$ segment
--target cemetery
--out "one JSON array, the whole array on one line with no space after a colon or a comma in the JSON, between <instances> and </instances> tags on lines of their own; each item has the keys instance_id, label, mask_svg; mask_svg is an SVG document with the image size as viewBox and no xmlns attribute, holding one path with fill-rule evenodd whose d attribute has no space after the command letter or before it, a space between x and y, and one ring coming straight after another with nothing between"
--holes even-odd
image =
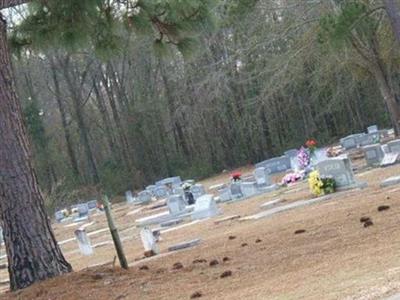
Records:
<instances>
[{"instance_id":1,"label":"cemetery","mask_svg":"<svg viewBox=\"0 0 400 300\"><path fill-rule=\"evenodd\" d=\"M388 154L397 154L397 140L387 141L388 153L375 141L369 140L371 144L360 143L328 158L328 148L318 149L308 145L308 165L302 168L305 150L292 150L280 157L266 160L258 164L241 168L232 173L226 172L199 182L173 177L160 180L140 191L127 191L125 195L113 198L112 212L130 269L125 272L119 269L112 237L103 211L97 200L82 201L68 209L60 209L54 214L53 228L62 251L76 272L54 280L55 285L46 282L37 284L23 291L22 295L27 299L35 297L41 299L40 293L52 299L77 299L95 291L98 299L133 299L139 294L141 299L189 299L198 292L206 299L260 299L301 298L313 299L362 298L384 299L398 292L400 274L397 245L400 245L400 237L397 233L400 191L399 166L394 162L383 167L382 160ZM6 255L0 243L0 289L7 291ZM61 287L74 284L84 287L80 290ZM188 204L189 191L195 200L194 204ZM322 184L328 183L335 187L331 190ZM321 183L316 193L314 181ZM8 299L4 293L0 299Z\"/></svg>"},{"instance_id":2,"label":"cemetery","mask_svg":"<svg viewBox=\"0 0 400 300\"><path fill-rule=\"evenodd\" d=\"M400 300L400 92L400 0L266 0L262 1L134 0L0 0L0 300L33 299L54 300L97 299L101 300L266 299L375 299Z\"/></svg>"}]
</instances>

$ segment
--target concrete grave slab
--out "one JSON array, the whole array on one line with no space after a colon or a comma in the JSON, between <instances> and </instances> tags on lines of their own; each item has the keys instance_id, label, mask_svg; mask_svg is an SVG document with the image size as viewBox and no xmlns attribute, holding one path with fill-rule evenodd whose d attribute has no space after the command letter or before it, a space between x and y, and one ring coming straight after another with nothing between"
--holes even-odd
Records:
<instances>
[{"instance_id":1,"label":"concrete grave slab","mask_svg":"<svg viewBox=\"0 0 400 300\"><path fill-rule=\"evenodd\" d=\"M196 246L201 243L201 239L196 239L189 241L180 243L172 246L168 247L168 251L175 251L184 249Z\"/></svg>"},{"instance_id":2,"label":"concrete grave slab","mask_svg":"<svg viewBox=\"0 0 400 300\"><path fill-rule=\"evenodd\" d=\"M386 179L381 182L380 187L383 188L395 185L400 184L400 176L393 176L395 177L391 177Z\"/></svg>"}]
</instances>

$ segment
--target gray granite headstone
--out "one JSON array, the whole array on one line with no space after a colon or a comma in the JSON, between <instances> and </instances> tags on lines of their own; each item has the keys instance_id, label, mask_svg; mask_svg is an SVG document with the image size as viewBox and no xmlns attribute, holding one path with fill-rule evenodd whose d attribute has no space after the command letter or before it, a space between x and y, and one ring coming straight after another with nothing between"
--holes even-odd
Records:
<instances>
[{"instance_id":1,"label":"gray granite headstone","mask_svg":"<svg viewBox=\"0 0 400 300\"><path fill-rule=\"evenodd\" d=\"M230 187L224 187L226 188L221 188L223 189L218 190L221 203L222 202L226 202L231 200L232 198L231 191Z\"/></svg>"},{"instance_id":2,"label":"gray granite headstone","mask_svg":"<svg viewBox=\"0 0 400 300\"><path fill-rule=\"evenodd\" d=\"M380 142L380 136L379 132L374 132L372 133L368 133L363 135L359 137L358 141L360 146L365 146L375 144Z\"/></svg>"},{"instance_id":3,"label":"gray granite headstone","mask_svg":"<svg viewBox=\"0 0 400 300\"><path fill-rule=\"evenodd\" d=\"M92 210L97 208L97 200L92 200L87 202L87 207L88 205L89 210Z\"/></svg>"},{"instance_id":4,"label":"gray granite headstone","mask_svg":"<svg viewBox=\"0 0 400 300\"><path fill-rule=\"evenodd\" d=\"M344 187L352 185L356 183L354 177L350 160L346 157L337 157L335 158L331 158L320 162L315 166L319 172L321 177L332 177L336 182L337 187Z\"/></svg>"},{"instance_id":5,"label":"gray granite headstone","mask_svg":"<svg viewBox=\"0 0 400 300\"><path fill-rule=\"evenodd\" d=\"M169 195L168 188L167 190L166 186L157 186L153 191L153 193L158 199L162 199L167 197Z\"/></svg>"},{"instance_id":6,"label":"gray granite headstone","mask_svg":"<svg viewBox=\"0 0 400 300\"><path fill-rule=\"evenodd\" d=\"M135 197L134 199L132 191L128 190L130 191L126 191L125 194L126 199L127 203L131 203L135 202Z\"/></svg>"},{"instance_id":7,"label":"gray granite headstone","mask_svg":"<svg viewBox=\"0 0 400 300\"><path fill-rule=\"evenodd\" d=\"M354 148L357 148L359 144L358 141L358 139L364 134L354 134L347 136L341 139L340 142L341 146L347 150Z\"/></svg>"},{"instance_id":8,"label":"gray granite headstone","mask_svg":"<svg viewBox=\"0 0 400 300\"><path fill-rule=\"evenodd\" d=\"M268 186L272 184L269 174L264 167L259 167L261 168L256 168L253 174L257 184L257 186L261 187Z\"/></svg>"},{"instance_id":9,"label":"gray granite headstone","mask_svg":"<svg viewBox=\"0 0 400 300\"><path fill-rule=\"evenodd\" d=\"M257 185L255 181L251 181L253 182L241 182L240 187L242 193L244 197L250 197L256 195L258 191L257 189Z\"/></svg>"},{"instance_id":10,"label":"gray granite headstone","mask_svg":"<svg viewBox=\"0 0 400 300\"><path fill-rule=\"evenodd\" d=\"M139 202L143 204L147 204L147 203L151 202L152 198L152 193L146 190L144 191L142 191L138 193L138 202Z\"/></svg>"},{"instance_id":11,"label":"gray granite headstone","mask_svg":"<svg viewBox=\"0 0 400 300\"><path fill-rule=\"evenodd\" d=\"M204 186L201 184L196 184L192 186L191 185L190 191L193 195L194 199L197 199L202 196L206 194L206 192Z\"/></svg>"},{"instance_id":12,"label":"gray granite headstone","mask_svg":"<svg viewBox=\"0 0 400 300\"><path fill-rule=\"evenodd\" d=\"M186 204L183 196L181 195L171 195L173 196L169 196L167 200L167 204L169 211L171 215L176 215L180 213L185 210L186 206Z\"/></svg>"},{"instance_id":13,"label":"gray granite headstone","mask_svg":"<svg viewBox=\"0 0 400 300\"><path fill-rule=\"evenodd\" d=\"M269 174L271 174L283 172L288 170L291 169L291 164L290 157L284 155L284 156L272 158L261 162L256 164L256 168L264 167Z\"/></svg>"},{"instance_id":14,"label":"gray granite headstone","mask_svg":"<svg viewBox=\"0 0 400 300\"><path fill-rule=\"evenodd\" d=\"M79 218L83 218L87 216L88 216L89 212L89 208L87 203L83 203L85 204L78 204L77 206L78 214Z\"/></svg>"},{"instance_id":15,"label":"gray granite headstone","mask_svg":"<svg viewBox=\"0 0 400 300\"><path fill-rule=\"evenodd\" d=\"M384 156L384 153L380 144L374 144L372 145L364 146L363 149L366 161L367 161L368 166L379 166Z\"/></svg>"},{"instance_id":16,"label":"gray granite headstone","mask_svg":"<svg viewBox=\"0 0 400 300\"><path fill-rule=\"evenodd\" d=\"M237 199L243 197L243 194L241 190L241 186L239 182L233 182L230 186L230 192L233 199Z\"/></svg>"},{"instance_id":17,"label":"gray granite headstone","mask_svg":"<svg viewBox=\"0 0 400 300\"><path fill-rule=\"evenodd\" d=\"M284 155L289 157L290 158L297 157L298 151L297 149L291 149L286 151L285 150Z\"/></svg>"},{"instance_id":18,"label":"gray granite headstone","mask_svg":"<svg viewBox=\"0 0 400 300\"><path fill-rule=\"evenodd\" d=\"M400 139L396 139L398 140L394 140L387 143L388 148L391 153L400 153Z\"/></svg>"},{"instance_id":19,"label":"gray granite headstone","mask_svg":"<svg viewBox=\"0 0 400 300\"><path fill-rule=\"evenodd\" d=\"M55 218L58 223L62 221L64 218L65 217L63 212L61 211L56 211L55 214Z\"/></svg>"}]
</instances>

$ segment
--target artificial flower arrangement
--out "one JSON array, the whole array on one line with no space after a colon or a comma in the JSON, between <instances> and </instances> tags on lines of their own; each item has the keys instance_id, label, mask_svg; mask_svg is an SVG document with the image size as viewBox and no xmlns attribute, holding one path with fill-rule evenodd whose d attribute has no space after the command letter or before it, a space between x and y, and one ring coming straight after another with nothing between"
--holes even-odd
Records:
<instances>
[{"instance_id":1,"label":"artificial flower arrangement","mask_svg":"<svg viewBox=\"0 0 400 300\"><path fill-rule=\"evenodd\" d=\"M301 147L297 154L297 158L300 168L303 169L307 168L309 165L311 160L310 155L310 154L307 148L303 147Z\"/></svg>"},{"instance_id":2,"label":"artificial flower arrangement","mask_svg":"<svg viewBox=\"0 0 400 300\"><path fill-rule=\"evenodd\" d=\"M300 180L303 180L305 175L305 172L303 171L299 171L301 172L294 172L286 174L282 179L281 183L284 185L292 184Z\"/></svg>"},{"instance_id":3,"label":"artificial flower arrangement","mask_svg":"<svg viewBox=\"0 0 400 300\"><path fill-rule=\"evenodd\" d=\"M313 154L317 147L317 141L314 139L308 139L305 144L305 145L309 151L311 155Z\"/></svg>"},{"instance_id":4,"label":"artificial flower arrangement","mask_svg":"<svg viewBox=\"0 0 400 300\"><path fill-rule=\"evenodd\" d=\"M331 177L321 177L318 171L314 171L310 173L309 178L308 180L310 189L313 194L317 196L320 196L328 194L333 193L336 191L336 184L335 180Z\"/></svg>"},{"instance_id":5,"label":"artificial flower arrangement","mask_svg":"<svg viewBox=\"0 0 400 300\"><path fill-rule=\"evenodd\" d=\"M241 180L241 176L242 176L241 172L237 171L236 171L232 173L231 176L231 177L233 181L237 181Z\"/></svg>"}]
</instances>

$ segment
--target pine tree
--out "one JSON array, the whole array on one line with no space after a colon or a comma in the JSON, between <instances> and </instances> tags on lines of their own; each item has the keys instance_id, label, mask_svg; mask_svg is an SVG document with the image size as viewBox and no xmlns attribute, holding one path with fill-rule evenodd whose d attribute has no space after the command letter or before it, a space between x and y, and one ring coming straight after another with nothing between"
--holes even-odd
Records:
<instances>
[{"instance_id":1,"label":"pine tree","mask_svg":"<svg viewBox=\"0 0 400 300\"><path fill-rule=\"evenodd\" d=\"M0 0L0 10L29 2L28 16L13 33L11 44L15 46L29 46L33 50L52 45L70 50L74 50L84 47L93 47L99 55L105 57L118 50L121 38L119 29L123 26L137 31L155 36L155 47L163 51L168 44L175 45L184 55L195 45L196 31L201 27L212 25L211 10L212 0L141 0L137 1L125 0L112 1L106 0L52 0L44 1L14 0ZM4 233L8 261L11 290L25 288L35 282L63 274L72 270L71 266L65 259L56 241L44 208L44 203L31 160L31 150L22 116L21 106L16 92L7 37L7 23L2 17L0 23L0 139L2 143L0 150L0 218Z\"/></svg>"}]
</instances>

